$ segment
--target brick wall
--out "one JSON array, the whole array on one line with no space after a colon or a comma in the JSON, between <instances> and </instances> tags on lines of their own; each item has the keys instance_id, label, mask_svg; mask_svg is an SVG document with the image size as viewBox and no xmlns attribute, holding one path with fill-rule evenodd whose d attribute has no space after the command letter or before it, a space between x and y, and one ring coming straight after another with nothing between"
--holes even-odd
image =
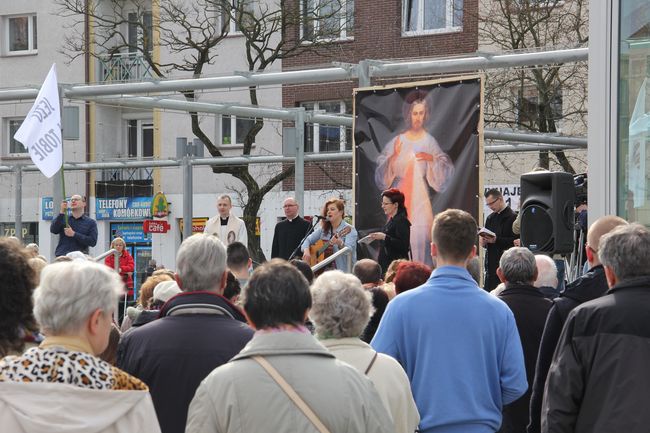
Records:
<instances>
[{"instance_id":1,"label":"brick wall","mask_svg":"<svg viewBox=\"0 0 650 433\"><path fill-rule=\"evenodd\" d=\"M304 190L337 189L352 189L352 161L329 161L327 162L311 162L305 163L305 175ZM292 176L283 182L282 187L283 191L290 191L294 190L294 177Z\"/></svg>"},{"instance_id":2,"label":"brick wall","mask_svg":"<svg viewBox=\"0 0 650 433\"><path fill-rule=\"evenodd\" d=\"M463 31L459 32L418 36L402 36L401 26L402 0L355 0L355 17L354 40L334 43L326 53L306 53L283 60L283 70L291 70L322 66L329 66L334 62L356 63L365 59L386 60L430 57L474 53L478 48L478 0L465 0L463 12ZM356 80L345 83L302 85L283 85L283 106L288 107L299 106L301 102L336 100L351 100L353 88L358 87ZM342 188L340 184L352 185L352 161L313 164L305 164L305 190L319 189ZM412 80L412 77L401 80L397 79L373 81L373 85ZM293 177L283 183L283 190L292 190L294 182ZM324 167L327 171L328 175L323 172ZM331 186L336 182L340 186Z\"/></svg>"}]
</instances>

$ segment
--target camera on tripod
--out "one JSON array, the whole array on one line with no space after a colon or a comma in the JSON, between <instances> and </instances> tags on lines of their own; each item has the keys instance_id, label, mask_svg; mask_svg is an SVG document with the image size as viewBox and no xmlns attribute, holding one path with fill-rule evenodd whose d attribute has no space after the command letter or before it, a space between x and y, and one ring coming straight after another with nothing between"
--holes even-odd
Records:
<instances>
[{"instance_id":1,"label":"camera on tripod","mask_svg":"<svg viewBox=\"0 0 650 433\"><path fill-rule=\"evenodd\" d=\"M575 199L574 201L576 206L587 203L588 199L588 180L587 173L582 173L574 175L575 195Z\"/></svg>"}]
</instances>

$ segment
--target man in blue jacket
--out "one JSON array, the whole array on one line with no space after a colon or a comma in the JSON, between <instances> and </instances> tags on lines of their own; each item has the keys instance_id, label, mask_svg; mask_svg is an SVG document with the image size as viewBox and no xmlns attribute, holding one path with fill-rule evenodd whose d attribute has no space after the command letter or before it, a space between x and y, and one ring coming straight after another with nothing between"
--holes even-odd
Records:
<instances>
[{"instance_id":1,"label":"man in blue jacket","mask_svg":"<svg viewBox=\"0 0 650 433\"><path fill-rule=\"evenodd\" d=\"M525 393L527 385L522 349L513 314L505 303L479 288L466 269L466 263L476 255L477 225L472 216L462 210L450 209L437 215L433 223L431 253L437 263L437 268L424 285L399 295L389 304L371 344L377 350L394 357L401 363L407 373L421 418L420 429L421 433L482 433L495 432L501 425L503 406L514 401Z\"/></svg>"},{"instance_id":2,"label":"man in blue jacket","mask_svg":"<svg viewBox=\"0 0 650 433\"><path fill-rule=\"evenodd\" d=\"M70 199L70 208L72 212L68 219L68 223L66 226L64 214L67 212L68 205L65 199L61 204L59 215L55 218L50 227L51 234L60 234L60 236L55 253L56 257L62 256L73 251L80 251L87 255L89 251L89 247L95 247L98 235L96 221L84 214L86 203L85 198L79 195L73 195Z\"/></svg>"}]
</instances>

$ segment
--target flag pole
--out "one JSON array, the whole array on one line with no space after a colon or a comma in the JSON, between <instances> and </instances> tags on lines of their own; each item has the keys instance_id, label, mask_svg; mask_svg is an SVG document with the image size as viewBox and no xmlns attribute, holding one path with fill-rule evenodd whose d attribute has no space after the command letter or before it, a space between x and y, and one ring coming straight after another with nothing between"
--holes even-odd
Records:
<instances>
[{"instance_id":1,"label":"flag pole","mask_svg":"<svg viewBox=\"0 0 650 433\"><path fill-rule=\"evenodd\" d=\"M66 200L67 204L67 198L65 185L64 166L64 162L65 160L63 156L64 149L63 142L63 98L65 90L62 85L58 84L59 102L60 117L61 121L60 125L61 133L61 160L62 162L60 170L63 200ZM67 205L64 214L64 218L65 226L69 228L68 213Z\"/></svg>"}]
</instances>

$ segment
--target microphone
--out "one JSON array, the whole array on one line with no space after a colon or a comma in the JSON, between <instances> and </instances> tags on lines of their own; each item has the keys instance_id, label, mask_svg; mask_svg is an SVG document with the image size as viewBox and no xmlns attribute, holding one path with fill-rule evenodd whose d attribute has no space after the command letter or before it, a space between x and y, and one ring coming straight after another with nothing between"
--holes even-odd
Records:
<instances>
[{"instance_id":1,"label":"microphone","mask_svg":"<svg viewBox=\"0 0 650 433\"><path fill-rule=\"evenodd\" d=\"M319 220L324 220L328 221L328 217L327 216L315 215L312 217L314 218L318 221Z\"/></svg>"}]
</instances>

